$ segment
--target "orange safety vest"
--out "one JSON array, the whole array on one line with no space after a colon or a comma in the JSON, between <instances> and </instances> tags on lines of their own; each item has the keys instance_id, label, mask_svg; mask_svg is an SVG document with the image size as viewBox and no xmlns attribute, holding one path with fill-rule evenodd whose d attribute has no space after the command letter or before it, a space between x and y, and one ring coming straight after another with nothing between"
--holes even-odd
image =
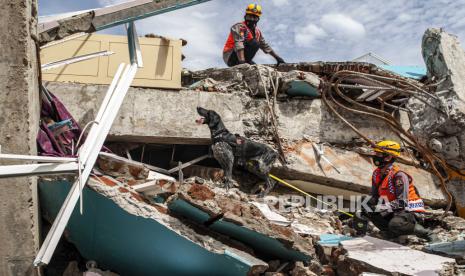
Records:
<instances>
[{"instance_id":1,"label":"orange safety vest","mask_svg":"<svg viewBox=\"0 0 465 276\"><path fill-rule=\"evenodd\" d=\"M395 200L397 197L395 191L394 177L400 170L398 167L393 165L386 176L382 180L380 170L378 167L373 173L372 180L373 185L378 188L378 196L386 198L389 202ZM411 176L407 174L409 180L407 201L407 205L404 209L408 211L419 212L425 212L423 200L419 196L418 192L413 183L413 180Z\"/></svg>"},{"instance_id":2,"label":"orange safety vest","mask_svg":"<svg viewBox=\"0 0 465 276\"><path fill-rule=\"evenodd\" d=\"M245 39L245 41L250 41L254 39L252 32L247 26L245 22L241 22L240 32L241 34ZM230 32L228 37L224 46L223 53L226 52L233 50L234 48L235 43L232 32ZM255 29L255 38L258 42L259 41L261 36L261 32L257 26Z\"/></svg>"}]
</instances>

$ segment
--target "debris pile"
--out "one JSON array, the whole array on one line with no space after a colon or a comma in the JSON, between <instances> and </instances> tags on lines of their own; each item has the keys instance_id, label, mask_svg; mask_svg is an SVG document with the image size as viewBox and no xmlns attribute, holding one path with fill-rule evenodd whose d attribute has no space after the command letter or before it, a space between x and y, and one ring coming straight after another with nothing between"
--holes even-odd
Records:
<instances>
[{"instance_id":1,"label":"debris pile","mask_svg":"<svg viewBox=\"0 0 465 276\"><path fill-rule=\"evenodd\" d=\"M463 79L458 72L465 71L465 56L454 39L438 30L428 30L425 35L423 49L429 76L415 79L363 62L307 62L274 66L241 64L231 68L184 72L182 89L178 91L138 88L131 88L112 129L106 145L127 159L107 151L100 154L87 185L80 197L85 210L82 215L74 214L67 229L67 239L75 244L84 259L97 261L102 267L123 274L146 274L150 273L216 275L357 275L363 272L410 275L425 273L448 275L459 271L464 258L461 249L464 240L465 220L454 215L464 216L463 141ZM428 206L425 224L434 230L445 244L430 245L416 236L385 237L373 224L369 225L368 236L358 238L353 226L352 214L341 212L342 206L328 210L320 208L315 204L297 200L296 190L306 195L338 195L342 205L348 204L352 197L369 194L372 186L371 175L375 167L369 158L374 141L383 139L399 140L405 148L398 159L403 170L413 177L421 196ZM212 135L194 124L197 105L218 111L230 133L274 147L281 159L274 163L271 174L296 187L294 191L278 185L267 198L259 198L251 186L259 180L239 169L234 178L238 186L228 190L223 187L225 174L208 150ZM45 102L51 111L58 105L63 112L51 125L67 120L72 123L73 136L66 135L55 141L55 134L41 133L42 155L75 156L81 134L78 125L91 125L105 87L50 82L45 84ZM42 177L40 186L44 217L51 223L57 215L59 204L70 189L70 179ZM401 263L384 263L387 254L400 256ZM451 61L452 57L464 58L460 67ZM132 256L105 253L126 251ZM45 132L51 128L45 123L41 129ZM188 260L180 264L172 259L180 259ZM222 264L211 268L211 263ZM140 255L138 260L130 254Z\"/></svg>"},{"instance_id":2,"label":"debris pile","mask_svg":"<svg viewBox=\"0 0 465 276\"><path fill-rule=\"evenodd\" d=\"M423 36L422 53L427 68L416 71L402 66L377 65L360 61L366 57L378 57L372 53L348 62L306 62L285 64L275 55L279 65L240 65L228 68L181 72L182 48L188 42L149 34L144 38L137 34L135 21L200 3L207 0L136 0L102 8L43 17L35 30L37 10L33 0L21 5L20 16L11 21L20 31L15 39L29 46L15 53L19 62L10 62L24 78L14 78L15 85L6 85L7 102L20 102L28 116L15 116L6 127L6 149L21 152L1 153L0 177L42 176L20 182L28 185L25 192L14 185L4 191L5 206L35 208L5 208L5 237L16 236L6 248L5 271L32 271L31 256L35 254L33 265L46 275L371 275L463 275L465 269L465 54L456 37L438 29L428 29ZM127 36L98 36L94 32L126 23ZM378 198L389 197L384 207L395 211L368 210ZM43 236L34 247L31 225ZM33 139L37 131L38 156L18 154L36 150ZM27 127L24 138L13 135L20 125ZM19 88L28 97L14 97L13 87ZM208 120L208 112L216 114L216 121ZM12 199L22 201L15 206Z\"/></svg>"},{"instance_id":3,"label":"debris pile","mask_svg":"<svg viewBox=\"0 0 465 276\"><path fill-rule=\"evenodd\" d=\"M161 224L182 237L212 252L223 255L225 251L235 252L252 263L248 269L249 275L330 275L334 273L341 275L357 275L362 272L383 273L403 273L408 276L428 270L436 271L437 275L449 275L458 268L454 268L454 257L460 264L464 258L445 254L450 258L439 257L419 251L435 252L433 249L425 248L426 242L414 236L403 236L391 239L394 243L382 240L378 230L372 224L370 232L373 237L351 238L348 226L349 221L341 220L336 212L318 209L313 206L303 206L293 201L293 193L282 190L275 191L271 196L288 196L284 201L272 203L272 199L258 197L234 188L227 191L222 187L221 181L212 181L196 176L185 179L182 183L171 177L152 171L142 164L121 157L113 158L109 154L100 157L94 176L90 179L88 187L111 201L130 215L146 218ZM465 220L450 214L442 219L443 211L430 211L429 219L443 241L464 241ZM393 263L387 266L384 261L384 249L393 254L402 254L402 259L406 264ZM70 228L68 234L71 240L76 239L76 229ZM56 179L43 180L42 186L54 183ZM425 262L423 266L411 265L419 261ZM329 237L336 241L329 242ZM77 243L78 248L84 245Z\"/></svg>"}]
</instances>

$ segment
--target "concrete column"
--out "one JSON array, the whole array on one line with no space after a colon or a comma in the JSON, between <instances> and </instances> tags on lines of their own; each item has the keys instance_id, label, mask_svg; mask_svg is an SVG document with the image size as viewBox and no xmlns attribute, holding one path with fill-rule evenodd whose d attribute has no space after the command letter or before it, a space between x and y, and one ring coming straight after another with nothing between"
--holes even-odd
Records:
<instances>
[{"instance_id":1,"label":"concrete column","mask_svg":"<svg viewBox=\"0 0 465 276\"><path fill-rule=\"evenodd\" d=\"M28 154L37 154L35 138L37 134L39 115L39 104L37 58L35 43L31 36L36 36L37 14L37 0L0 0L0 59L0 144L4 153ZM12 178L0 180L0 275L34 275L34 269L32 264L38 244L37 240L37 213L36 178ZM3 161L0 165L6 165Z\"/></svg>"}]
</instances>

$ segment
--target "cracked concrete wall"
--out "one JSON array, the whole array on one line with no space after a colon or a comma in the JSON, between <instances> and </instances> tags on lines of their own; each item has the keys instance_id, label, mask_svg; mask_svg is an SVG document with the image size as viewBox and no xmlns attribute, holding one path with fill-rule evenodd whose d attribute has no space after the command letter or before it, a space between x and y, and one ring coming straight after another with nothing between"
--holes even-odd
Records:
<instances>
[{"instance_id":1,"label":"cracked concrete wall","mask_svg":"<svg viewBox=\"0 0 465 276\"><path fill-rule=\"evenodd\" d=\"M287 158L289 163L287 167L277 167L274 172L294 184L300 188L310 192L327 194L338 195L344 195L348 200L348 195L352 195L360 193L365 194L369 194L371 189L371 179L372 173L376 167L372 163L371 159L356 152L339 148L328 146L324 146L324 154L338 169L341 173L336 172L330 165L323 161L319 165L317 162L317 157L311 143L303 141L295 144L287 149ZM445 206L446 199L435 176L423 170L404 164L398 163L399 167L404 171L411 175L420 194L427 204L437 206ZM325 186L318 188L318 184Z\"/></svg>"},{"instance_id":2,"label":"cracked concrete wall","mask_svg":"<svg viewBox=\"0 0 465 276\"><path fill-rule=\"evenodd\" d=\"M184 90L178 91L166 91L154 89L130 88L128 95L110 132L110 140L152 143L185 144L208 144L210 140L210 134L207 127L195 125L194 120L199 116L196 112L196 107L200 106L217 111L221 116L227 128L234 133L244 134L248 137L263 138L264 134L263 116L265 112L265 103L263 99L254 99L239 93L230 94ZM357 135L341 121L330 114L326 107L319 99L311 100L295 99L277 103L277 115L279 119L279 130L282 138L292 141L307 137L317 142L326 142L340 144L347 144L360 139ZM83 125L93 119L106 92L107 86L101 85L89 85L73 83L47 82L46 87L60 99L79 123ZM397 139L396 135L386 128L384 124L373 120L368 125L365 118L351 114L347 114L348 118L352 122L371 138L376 139Z\"/></svg>"},{"instance_id":3,"label":"cracked concrete wall","mask_svg":"<svg viewBox=\"0 0 465 276\"><path fill-rule=\"evenodd\" d=\"M36 139L39 115L38 85L36 48L34 41L31 37L36 35L37 12L37 0L12 0L10 1L2 1L0 12L0 23L3 27L0 32L0 89L1 93L0 110L0 143L3 153L28 154L36 154ZM36 247L37 220L36 178L12 178L0 180L0 237L1 241L0 252L0 275L34 275L32 262L35 255ZM2 166L7 163L1 162Z\"/></svg>"}]
</instances>

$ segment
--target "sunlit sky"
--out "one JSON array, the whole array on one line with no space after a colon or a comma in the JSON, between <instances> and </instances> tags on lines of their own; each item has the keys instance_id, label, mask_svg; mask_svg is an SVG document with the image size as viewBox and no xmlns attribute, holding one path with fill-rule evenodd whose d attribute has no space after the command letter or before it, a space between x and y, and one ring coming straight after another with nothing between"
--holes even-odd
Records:
<instances>
[{"instance_id":1,"label":"sunlit sky","mask_svg":"<svg viewBox=\"0 0 465 276\"><path fill-rule=\"evenodd\" d=\"M263 6L263 14L259 26L270 45L288 62L315 61L344 61L351 60L368 52L372 52L397 65L423 65L421 54L421 39L424 32L428 27L440 27L458 36L463 44L465 40L465 0L392 0L388 1L382 0L318 0L266 0L256 2ZM211 67L224 67L222 56L222 49L232 24L243 20L244 9L251 1L237 0L214 0L202 4L135 22L139 35L153 33L174 38L185 38L189 44L182 49L186 57L183 66L190 69L201 69ZM126 0L39 0L39 15L47 15L101 7L128 1ZM275 59L260 52L255 61L259 63L272 63ZM118 26L101 32L115 34L125 34L124 26Z\"/></svg>"}]
</instances>

